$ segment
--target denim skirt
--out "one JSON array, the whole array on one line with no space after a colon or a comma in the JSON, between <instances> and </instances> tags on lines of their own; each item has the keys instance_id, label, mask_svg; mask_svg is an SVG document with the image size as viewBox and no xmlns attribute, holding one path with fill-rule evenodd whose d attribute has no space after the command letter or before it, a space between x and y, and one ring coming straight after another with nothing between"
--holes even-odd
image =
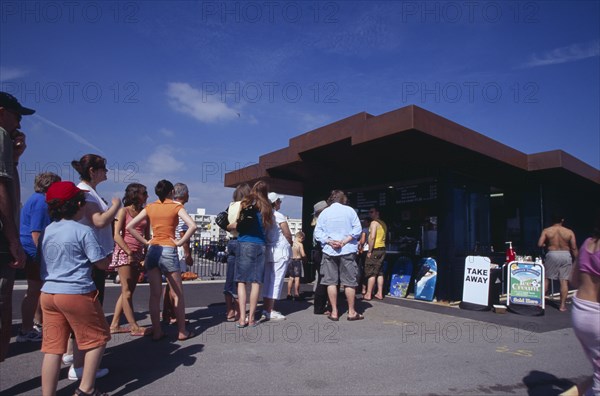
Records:
<instances>
[{"instance_id":1,"label":"denim skirt","mask_svg":"<svg viewBox=\"0 0 600 396\"><path fill-rule=\"evenodd\" d=\"M235 282L254 283L262 283L263 281L265 266L265 245L251 242L242 242L238 241L238 255L235 261L235 274L234 278Z\"/></svg>"}]
</instances>

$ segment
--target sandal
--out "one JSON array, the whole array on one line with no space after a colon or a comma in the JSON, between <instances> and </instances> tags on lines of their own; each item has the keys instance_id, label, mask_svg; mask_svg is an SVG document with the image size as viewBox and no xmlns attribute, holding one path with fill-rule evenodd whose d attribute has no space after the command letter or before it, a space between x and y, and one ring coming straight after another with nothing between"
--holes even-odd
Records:
<instances>
[{"instance_id":1,"label":"sandal","mask_svg":"<svg viewBox=\"0 0 600 396\"><path fill-rule=\"evenodd\" d=\"M240 329L245 328L249 325L246 323L242 324L238 323L236 323L236 328Z\"/></svg>"},{"instance_id":2,"label":"sandal","mask_svg":"<svg viewBox=\"0 0 600 396\"><path fill-rule=\"evenodd\" d=\"M148 336L152 334L152 328L150 327L140 327L139 329L135 331L133 329L130 333L131 336Z\"/></svg>"},{"instance_id":3,"label":"sandal","mask_svg":"<svg viewBox=\"0 0 600 396\"><path fill-rule=\"evenodd\" d=\"M364 318L364 316L362 314L356 313L356 315L352 317L348 316L347 319L349 321L354 321L363 320Z\"/></svg>"},{"instance_id":4,"label":"sandal","mask_svg":"<svg viewBox=\"0 0 600 396\"><path fill-rule=\"evenodd\" d=\"M331 314L330 314L326 316L328 317L327 318L332 321L337 321L335 322L339 321L339 317L335 317L331 316Z\"/></svg>"},{"instance_id":5,"label":"sandal","mask_svg":"<svg viewBox=\"0 0 600 396\"><path fill-rule=\"evenodd\" d=\"M114 328L110 328L110 334L117 334L124 333L128 333L132 331L130 327L128 326L121 326Z\"/></svg>"},{"instance_id":6,"label":"sandal","mask_svg":"<svg viewBox=\"0 0 600 396\"><path fill-rule=\"evenodd\" d=\"M197 335L194 331L190 330L186 336L182 338L177 337L179 338L176 340L181 341L185 341L190 339L196 336Z\"/></svg>"}]
</instances>

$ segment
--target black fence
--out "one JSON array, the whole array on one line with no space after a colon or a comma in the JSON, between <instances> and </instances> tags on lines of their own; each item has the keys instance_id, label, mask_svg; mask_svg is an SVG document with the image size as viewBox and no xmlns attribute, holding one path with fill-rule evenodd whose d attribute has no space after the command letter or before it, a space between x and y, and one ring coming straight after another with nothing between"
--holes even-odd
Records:
<instances>
[{"instance_id":1,"label":"black fence","mask_svg":"<svg viewBox=\"0 0 600 396\"><path fill-rule=\"evenodd\" d=\"M193 238L191 242L191 250L194 263L190 270L198 275L202 280L213 279L225 279L227 267L227 257L228 253L226 248L227 244L227 240L222 240L206 238Z\"/></svg>"}]
</instances>

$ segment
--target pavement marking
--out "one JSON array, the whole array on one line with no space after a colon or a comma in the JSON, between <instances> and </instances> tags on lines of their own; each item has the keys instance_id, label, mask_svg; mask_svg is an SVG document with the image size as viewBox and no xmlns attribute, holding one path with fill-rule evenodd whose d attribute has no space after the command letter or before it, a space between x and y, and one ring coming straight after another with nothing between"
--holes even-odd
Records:
<instances>
[{"instance_id":1,"label":"pavement marking","mask_svg":"<svg viewBox=\"0 0 600 396\"><path fill-rule=\"evenodd\" d=\"M527 357L533 357L533 351L529 350L521 349L512 349L507 346L498 346L500 347L496 347L496 352L501 353L506 353L511 354L516 356Z\"/></svg>"}]
</instances>

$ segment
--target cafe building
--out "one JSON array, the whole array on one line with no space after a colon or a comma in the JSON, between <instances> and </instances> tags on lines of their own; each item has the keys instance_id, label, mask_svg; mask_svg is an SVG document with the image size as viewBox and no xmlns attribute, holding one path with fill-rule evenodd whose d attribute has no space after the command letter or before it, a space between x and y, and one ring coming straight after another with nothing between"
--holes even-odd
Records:
<instances>
[{"instance_id":1,"label":"cafe building","mask_svg":"<svg viewBox=\"0 0 600 396\"><path fill-rule=\"evenodd\" d=\"M422 257L434 257L438 262L437 300L461 300L465 257L473 254L489 256L493 263L503 264L506 242L511 241L517 255L541 256L543 252L536 245L542 229L549 225L552 214L561 214L566 220L565 225L573 229L580 243L590 234L594 216L600 205L600 171L561 150L526 154L417 106L411 105L377 116L362 112L290 139L289 146L260 156L259 163L225 174L225 187L265 180L276 193L303 197L302 217L308 250L312 235L311 221L314 203L326 199L332 189L343 189L361 218L366 218L369 208L377 206L388 227L388 261L396 256L409 256L415 263Z\"/></svg>"}]
</instances>

